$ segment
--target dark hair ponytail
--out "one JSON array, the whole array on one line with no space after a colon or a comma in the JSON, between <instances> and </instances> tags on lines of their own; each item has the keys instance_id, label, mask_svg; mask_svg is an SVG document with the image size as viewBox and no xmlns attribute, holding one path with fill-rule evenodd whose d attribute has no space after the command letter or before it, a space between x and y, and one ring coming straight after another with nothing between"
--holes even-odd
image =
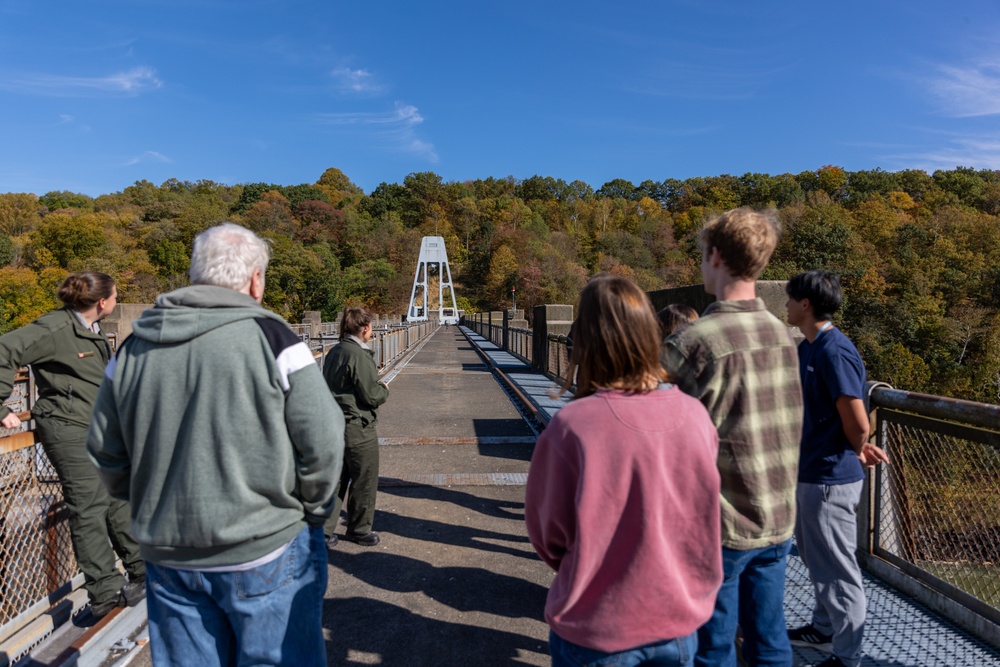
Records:
<instances>
[{"instance_id":1,"label":"dark hair ponytail","mask_svg":"<svg viewBox=\"0 0 1000 667\"><path fill-rule=\"evenodd\" d=\"M364 328L372 323L373 318L371 313L363 308L357 307L345 309L342 316L340 326L340 332L341 336L348 335L359 335Z\"/></svg>"},{"instance_id":2,"label":"dark hair ponytail","mask_svg":"<svg viewBox=\"0 0 1000 667\"><path fill-rule=\"evenodd\" d=\"M57 296L64 305L80 312L88 310L100 300L110 298L115 288L115 281L106 274L98 272L89 271L70 274L63 282L58 289Z\"/></svg>"}]
</instances>

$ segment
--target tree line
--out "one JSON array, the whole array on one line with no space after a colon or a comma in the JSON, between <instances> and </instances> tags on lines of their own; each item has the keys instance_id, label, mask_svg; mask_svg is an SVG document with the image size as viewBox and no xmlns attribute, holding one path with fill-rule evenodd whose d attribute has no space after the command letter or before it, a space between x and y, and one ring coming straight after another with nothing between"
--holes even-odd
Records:
<instances>
[{"instance_id":1,"label":"tree line","mask_svg":"<svg viewBox=\"0 0 1000 667\"><path fill-rule=\"evenodd\" d=\"M67 191L36 194L0 193L0 332L16 329L56 305L55 288L68 272L91 268L116 277L122 302L151 303L157 294L186 284L191 242L197 233L223 219L239 222L271 240L273 254L263 303L291 321L314 309L330 320L344 306L361 305L382 313L405 313L422 235L444 236L460 308L470 311L507 308L515 286L519 308L544 303L574 303L589 276L601 270L629 277L647 291L701 282L697 234L705 219L736 206L775 207L784 234L763 279L785 279L805 269L824 268L842 275L846 300L837 322L860 348L872 379L887 381L897 388L996 403L1000 389L1000 171L959 168L928 173L920 170L849 172L835 165L796 174L744 174L634 183L618 178L595 190L587 183L542 176L446 182L434 172L411 173L400 183L382 183L367 195L337 168L327 169L315 183L294 185L259 183L228 185L207 181L137 182L119 192L92 197Z\"/></svg>"}]
</instances>

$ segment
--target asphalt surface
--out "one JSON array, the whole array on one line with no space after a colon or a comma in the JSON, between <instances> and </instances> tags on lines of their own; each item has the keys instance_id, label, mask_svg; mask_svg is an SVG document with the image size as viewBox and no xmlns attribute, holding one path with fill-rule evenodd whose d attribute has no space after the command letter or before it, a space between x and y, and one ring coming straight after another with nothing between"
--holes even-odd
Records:
<instances>
[{"instance_id":1,"label":"asphalt surface","mask_svg":"<svg viewBox=\"0 0 1000 667\"><path fill-rule=\"evenodd\" d=\"M547 628L541 615L552 573L533 553L523 525L524 486L508 482L527 473L534 435L464 336L455 328L440 328L390 383L390 398L379 414L381 481L374 527L383 540L375 547L365 548L342 540L330 554L330 579L324 610L324 625L328 633L328 662L332 665L548 665Z\"/></svg>"}]
</instances>

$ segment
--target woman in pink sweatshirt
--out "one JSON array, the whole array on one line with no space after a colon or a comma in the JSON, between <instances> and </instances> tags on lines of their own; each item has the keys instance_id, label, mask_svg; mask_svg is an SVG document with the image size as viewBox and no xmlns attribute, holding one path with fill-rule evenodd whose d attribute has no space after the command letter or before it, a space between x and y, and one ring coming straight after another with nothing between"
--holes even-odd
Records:
<instances>
[{"instance_id":1,"label":"woman in pink sweatshirt","mask_svg":"<svg viewBox=\"0 0 1000 667\"><path fill-rule=\"evenodd\" d=\"M722 579L717 432L702 404L669 384L659 361L660 327L647 297L631 280L604 274L594 277L582 291L571 359L578 375L575 399L559 411L539 438L532 459L526 492L525 515L529 537L539 556L557 572L544 609L550 629L550 648L553 666L605 664L628 665L691 665L696 649L696 629L710 618Z\"/></svg>"}]
</instances>

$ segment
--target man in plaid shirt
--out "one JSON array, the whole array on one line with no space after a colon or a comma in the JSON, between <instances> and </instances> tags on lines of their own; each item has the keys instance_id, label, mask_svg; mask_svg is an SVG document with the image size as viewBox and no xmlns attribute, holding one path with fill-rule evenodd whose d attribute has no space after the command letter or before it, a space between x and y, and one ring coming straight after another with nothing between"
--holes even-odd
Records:
<instances>
[{"instance_id":1,"label":"man in plaid shirt","mask_svg":"<svg viewBox=\"0 0 1000 667\"><path fill-rule=\"evenodd\" d=\"M795 496L803 411L796 345L786 325L768 311L762 299L756 297L756 283L777 244L779 231L776 221L767 214L744 208L734 209L707 223L700 234L704 288L717 299L699 319L666 341L663 361L673 380L683 391L703 401L719 431L724 578L712 617L699 631L696 665L733 667L736 663L735 637L739 624L744 634L743 655L748 664L789 667L793 661L783 613L785 566L795 522Z\"/></svg>"}]
</instances>

